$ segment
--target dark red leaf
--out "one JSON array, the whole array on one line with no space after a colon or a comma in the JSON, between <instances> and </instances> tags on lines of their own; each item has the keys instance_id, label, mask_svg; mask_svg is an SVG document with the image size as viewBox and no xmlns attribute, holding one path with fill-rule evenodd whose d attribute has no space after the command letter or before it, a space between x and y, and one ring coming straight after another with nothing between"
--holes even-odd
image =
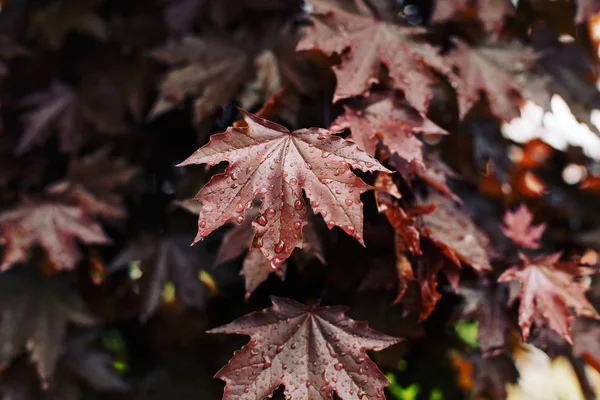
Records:
<instances>
[{"instance_id":1,"label":"dark red leaf","mask_svg":"<svg viewBox=\"0 0 600 400\"><path fill-rule=\"evenodd\" d=\"M523 265L514 266L505 271L498 279L499 282L507 282L517 280L521 283L519 315L519 322L523 337L527 341L533 322L546 324L571 344L573 342L571 324L573 314L590 318L600 319L600 316L586 298L585 293L588 287L583 278L594 273L591 268L579 265L577 260L570 262L559 262L562 253L554 253L554 254L534 259L521 255Z\"/></svg>"},{"instance_id":2,"label":"dark red leaf","mask_svg":"<svg viewBox=\"0 0 600 400\"><path fill-rule=\"evenodd\" d=\"M334 96L334 101L367 93L371 84L377 82L382 65L386 66L395 88L402 90L410 104L420 112L426 113L432 94L432 85L438 81L432 70L451 75L452 71L438 52L436 48L417 38L426 31L417 27L400 26L389 22L377 20L372 16L348 11L322 0L312 0L316 13L311 14L312 26L307 29L303 38L298 45L298 50L319 50L328 55L336 53L342 57L342 64L334 68L338 83Z\"/></svg>"},{"instance_id":3,"label":"dark red leaf","mask_svg":"<svg viewBox=\"0 0 600 400\"><path fill-rule=\"evenodd\" d=\"M361 193L371 188L354 175L350 168L366 171L387 171L377 160L358 149L356 145L341 138L324 129L315 128L298 130L290 133L286 128L243 111L248 128L230 128L224 133L212 136L209 143L197 151L180 165L203 164L215 165L226 160L230 163L225 173L214 176L198 194L194 200L203 203L199 218L199 230L194 242L198 242L232 218L239 222L243 221L245 212L253 207L254 196L262 194L260 214L253 222L257 238L257 245L276 268L289 257L295 247L302 247L302 227L307 224L305 203L302 194L302 188L310 200L313 209L324 217L330 229L337 225L363 243L362 233L363 223Z\"/></svg>"},{"instance_id":4,"label":"dark red leaf","mask_svg":"<svg viewBox=\"0 0 600 400\"><path fill-rule=\"evenodd\" d=\"M272 297L273 306L260 312L252 313L224 326L210 330L209 333L231 333L249 335L252 341L234 354L231 361L214 376L227 382L223 399L253 399L267 397L281 385L285 386L286 397L290 399L327 399L332 397L334 390L342 399L385 399L383 389L389 382L367 355L366 350L381 350L399 342L401 339L390 337L372 330L364 323L352 320L345 316L346 307L309 307L288 299Z\"/></svg>"},{"instance_id":5,"label":"dark red leaf","mask_svg":"<svg viewBox=\"0 0 600 400\"><path fill-rule=\"evenodd\" d=\"M87 212L80 207L57 201L35 200L24 199L21 205L11 210L6 211L0 214L0 236L5 245L4 259L0 268L4 271L17 263L26 262L29 258L31 249L37 245L41 246L47 253L49 260L57 270L74 268L80 260L81 256L75 239L87 244L107 244L111 242L98 223L91 219Z\"/></svg>"},{"instance_id":6,"label":"dark red leaf","mask_svg":"<svg viewBox=\"0 0 600 400\"><path fill-rule=\"evenodd\" d=\"M532 225L533 220L533 216L526 205L522 204L515 212L507 211L504 216L504 226L501 227L502 232L516 244L522 247L536 249L540 247L540 243L539 242L546 228L546 224Z\"/></svg>"}]
</instances>

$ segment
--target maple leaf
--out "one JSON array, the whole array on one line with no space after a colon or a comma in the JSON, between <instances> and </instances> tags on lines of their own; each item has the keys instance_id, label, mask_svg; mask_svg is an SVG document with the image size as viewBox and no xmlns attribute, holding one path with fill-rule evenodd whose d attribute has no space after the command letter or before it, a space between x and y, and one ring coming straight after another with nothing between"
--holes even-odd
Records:
<instances>
[{"instance_id":1,"label":"maple leaf","mask_svg":"<svg viewBox=\"0 0 600 400\"><path fill-rule=\"evenodd\" d=\"M362 151L354 144L321 128L300 129L291 133L284 127L241 110L248 127L228 128L226 132L211 136L209 143L198 150L178 166L201 164L215 165L226 160L230 163L224 174L215 175L193 200L203 203L199 216L198 231L194 243L198 242L232 218L237 219L253 206L253 199L258 194L262 194L260 210L261 214L252 222L257 238L257 245L276 268L290 255L295 247L302 247L302 227L307 224L306 209L302 193L303 188L313 209L322 215L330 229L336 224L363 244L362 232L363 224L361 194L371 188L353 173L350 168L366 171L387 171L378 161Z\"/></svg>"},{"instance_id":2,"label":"maple leaf","mask_svg":"<svg viewBox=\"0 0 600 400\"><path fill-rule=\"evenodd\" d=\"M37 34L54 47L59 47L62 43L67 35L73 30L92 36L97 40L104 41L108 38L108 29L104 20L96 14L95 9L105 0L63 0L61 1L55 1L45 8L37 12L30 26L32 32Z\"/></svg>"},{"instance_id":3,"label":"maple leaf","mask_svg":"<svg viewBox=\"0 0 600 400\"><path fill-rule=\"evenodd\" d=\"M121 186L129 182L135 174L139 172L139 168L128 165L126 159L118 157L113 158L109 157L110 148L104 148L84 157L72 159L67 174L67 178L52 185L46 189L46 193L63 198L74 200L82 209L86 210L89 214L105 218L125 218L126 212L121 197L113 191L117 186Z\"/></svg>"},{"instance_id":4,"label":"maple leaf","mask_svg":"<svg viewBox=\"0 0 600 400\"><path fill-rule=\"evenodd\" d=\"M334 391L343 399L385 399L383 389L390 383L366 354L366 349L378 351L400 342L400 339L385 335L368 328L366 323L353 321L344 315L349 309L343 306L325 307L320 306L310 307L288 299L272 297L272 307L245 316L224 326L213 329L207 333L233 333L251 336L251 342L235 353L233 359L214 376L226 382L223 399L248 399L265 398L281 385L285 386L286 398L296 400L311 398L327 399L332 397Z\"/></svg>"},{"instance_id":5,"label":"maple leaf","mask_svg":"<svg viewBox=\"0 0 600 400\"><path fill-rule=\"evenodd\" d=\"M590 318L600 319L600 316L586 298L585 293L588 286L582 278L595 273L591 268L579 265L577 260L570 262L558 262L562 254L559 252L532 260L521 254L523 264L510 267L498 278L498 282L507 282L518 280L521 285L520 293L519 322L524 340L528 338L534 320L545 323L571 344L573 343L571 325L573 314Z\"/></svg>"},{"instance_id":6,"label":"maple leaf","mask_svg":"<svg viewBox=\"0 0 600 400\"><path fill-rule=\"evenodd\" d=\"M163 46L152 51L151 55L155 60L173 67L161 84L160 95L148 117L153 118L170 110L183 102L187 97L198 95L194 103L194 119L197 123L218 108L231 100L248 77L252 68L252 59L248 53L231 42L219 37L212 36L204 37L186 36L178 41L172 41Z\"/></svg>"},{"instance_id":7,"label":"maple leaf","mask_svg":"<svg viewBox=\"0 0 600 400\"><path fill-rule=\"evenodd\" d=\"M454 75L436 48L416 38L425 32L423 28L402 26L376 19L371 15L362 15L318 1L312 0L316 13L310 15L313 25L306 29L305 34L297 46L297 50L318 50L328 55L336 53L342 57L342 64L333 68L337 78L337 85L334 96L334 101L367 93L371 84L377 81L382 65L386 66L394 87L403 91L409 103L421 113L426 113L432 93L432 85L438 81L432 70L449 75Z\"/></svg>"},{"instance_id":8,"label":"maple leaf","mask_svg":"<svg viewBox=\"0 0 600 400\"><path fill-rule=\"evenodd\" d=\"M537 249L541 246L539 242L546 228L546 224L532 225L533 220L533 216L526 205L522 204L515 212L507 211L504 216L504 224L506 225L500 227L503 233L515 243L519 246L527 248Z\"/></svg>"},{"instance_id":9,"label":"maple leaf","mask_svg":"<svg viewBox=\"0 0 600 400\"><path fill-rule=\"evenodd\" d=\"M140 289L143 303L140 317L144 321L154 314L159 306L165 284L170 281L175 285L175 295L178 302L186 307L203 308L205 300L205 290L202 282L198 279L197 270L200 264L200 259L196 250L189 247L189 239L183 235L170 235L159 237L142 237L128 245L111 263L108 269L112 271L128 267L131 261L139 260L142 273L140 280Z\"/></svg>"},{"instance_id":10,"label":"maple leaf","mask_svg":"<svg viewBox=\"0 0 600 400\"><path fill-rule=\"evenodd\" d=\"M449 259L459 267L462 261L472 266L476 271L481 272L491 270L489 255L491 244L486 234L478 228L468 214L453 201L438 194L431 193L427 200L436 205L433 212L422 216L425 227L422 231L422 234L432 240L435 245L440 248Z\"/></svg>"},{"instance_id":11,"label":"maple leaf","mask_svg":"<svg viewBox=\"0 0 600 400\"><path fill-rule=\"evenodd\" d=\"M478 320L478 332L477 341L483 354L487 357L496 355L508 349L508 332L510 324L506 307L506 293L502 287L483 284L478 286L465 284L460 286L459 290L459 294L463 297L464 301L460 308L459 313L462 318L473 319Z\"/></svg>"},{"instance_id":12,"label":"maple leaf","mask_svg":"<svg viewBox=\"0 0 600 400\"><path fill-rule=\"evenodd\" d=\"M455 46L446 56L448 62L459 70L456 85L460 117L464 118L470 109L480 100L481 94L485 94L492 113L497 117L503 120L508 121L520 116L519 100L525 97L540 104L547 104L548 90L541 91L527 88L532 81L547 88L549 81L532 80L530 71L538 56L530 49L517 42L490 42L472 47L456 38L452 38ZM540 92L543 92L544 99L540 99Z\"/></svg>"},{"instance_id":13,"label":"maple leaf","mask_svg":"<svg viewBox=\"0 0 600 400\"><path fill-rule=\"evenodd\" d=\"M59 82L54 82L48 91L37 92L23 99L21 105L27 107L34 107L35 110L28 112L21 117L24 125L24 132L16 150L20 154L29 150L32 145L45 142L54 129L58 131L61 152L71 153L75 152L81 144L82 140L77 121L77 95L74 90Z\"/></svg>"},{"instance_id":14,"label":"maple leaf","mask_svg":"<svg viewBox=\"0 0 600 400\"><path fill-rule=\"evenodd\" d=\"M510 0L477 0L476 15L481 21L486 31L493 31L498 34L501 29L505 18L515 13L515 8ZM468 0L437 0L435 8L431 20L434 23L438 23L456 19L463 14L468 14L471 8L472 1Z\"/></svg>"},{"instance_id":15,"label":"maple leaf","mask_svg":"<svg viewBox=\"0 0 600 400\"><path fill-rule=\"evenodd\" d=\"M271 261L263 255L259 248L254 247L254 230L252 227L252 223L255 218L259 216L260 212L259 207L255 207L249 210L245 218L240 216L235 220L240 221L226 233L223 238L217 254L215 264L218 265L237 258L247 251L240 274L245 277L246 297L247 300L257 287L268 278L271 273L275 273L280 279L284 279L286 271L286 265L282 264L279 268L273 269L271 265ZM309 219L309 223L303 227L303 238L302 249L317 259L323 264L325 264L320 243Z\"/></svg>"},{"instance_id":16,"label":"maple leaf","mask_svg":"<svg viewBox=\"0 0 600 400\"><path fill-rule=\"evenodd\" d=\"M18 207L6 211L0 214L0 237L5 244L4 257L0 270L6 270L16 263L26 262L33 246L38 245L46 250L49 260L57 270L73 269L80 259L81 255L77 247L76 239L87 244L110 244L110 238L105 234L100 225L90 218L82 208L57 201L24 199Z\"/></svg>"},{"instance_id":17,"label":"maple leaf","mask_svg":"<svg viewBox=\"0 0 600 400\"><path fill-rule=\"evenodd\" d=\"M21 353L25 345L30 353L31 360L36 364L37 371L42 381L46 381L53 375L56 364L63 350L63 341L67 326L70 322L80 325L93 325L96 321L86 309L78 295L65 285L65 280L58 276L48 277L42 276L31 266L17 270L11 270L0 275L0 360L4 363L10 362Z\"/></svg>"},{"instance_id":18,"label":"maple leaf","mask_svg":"<svg viewBox=\"0 0 600 400\"><path fill-rule=\"evenodd\" d=\"M414 160L424 162L421 149L423 143L414 135L418 133L429 134L446 134L448 133L428 119L422 116L399 97L389 93L387 94L372 95L367 99L368 105L357 109L344 106L345 112L334 121L330 129L336 131L348 128L352 131L349 139L357 143L359 147L374 157L379 137L390 151L397 154L404 159L410 162Z\"/></svg>"}]
</instances>

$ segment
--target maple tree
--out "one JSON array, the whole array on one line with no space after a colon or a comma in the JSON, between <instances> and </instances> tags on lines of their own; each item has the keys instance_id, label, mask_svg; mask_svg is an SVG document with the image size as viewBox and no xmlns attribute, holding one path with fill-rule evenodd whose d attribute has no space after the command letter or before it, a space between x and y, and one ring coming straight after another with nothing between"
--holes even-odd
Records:
<instances>
[{"instance_id":1,"label":"maple tree","mask_svg":"<svg viewBox=\"0 0 600 400\"><path fill-rule=\"evenodd\" d=\"M598 126L600 63L599 0L147 0L0 0L0 396L4 399L327 399L413 399L512 398L521 381L523 348L535 348L570 364L584 399L600 395L592 369L600 373L599 186L600 136Z\"/></svg>"}]
</instances>

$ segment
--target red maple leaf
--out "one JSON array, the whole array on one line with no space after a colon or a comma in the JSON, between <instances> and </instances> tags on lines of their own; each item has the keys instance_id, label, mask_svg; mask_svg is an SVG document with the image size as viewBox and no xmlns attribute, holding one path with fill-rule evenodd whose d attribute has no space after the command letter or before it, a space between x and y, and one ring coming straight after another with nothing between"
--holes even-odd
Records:
<instances>
[{"instance_id":1,"label":"red maple leaf","mask_svg":"<svg viewBox=\"0 0 600 400\"><path fill-rule=\"evenodd\" d=\"M522 204L515 212L507 211L504 216L504 224L506 225L500 227L503 233L516 244L522 247L536 249L540 248L540 243L539 242L546 228L546 224L532 225L533 220L533 216L526 205Z\"/></svg>"},{"instance_id":2,"label":"red maple leaf","mask_svg":"<svg viewBox=\"0 0 600 400\"><path fill-rule=\"evenodd\" d=\"M558 262L562 254L561 252L531 260L522 254L523 265L513 266L507 270L498 278L498 282L509 282L517 279L521 282L519 316L519 322L523 337L527 341L534 320L538 323L543 322L569 342L573 344L571 326L574 314L591 318L600 319L600 316L586 298L585 293L588 286L584 277L595 273L591 268L578 265L578 261L566 262Z\"/></svg>"},{"instance_id":3,"label":"red maple leaf","mask_svg":"<svg viewBox=\"0 0 600 400\"><path fill-rule=\"evenodd\" d=\"M461 260L470 265L478 272L491 270L489 255L491 245L488 237L473 221L469 215L452 200L438 194L430 194L427 200L436 205L433 212L422 216L425 227L422 231L423 235L430 238L439 249L460 268Z\"/></svg>"},{"instance_id":4,"label":"red maple leaf","mask_svg":"<svg viewBox=\"0 0 600 400\"><path fill-rule=\"evenodd\" d=\"M290 255L295 247L302 247L302 227L307 224L306 209L302 193L303 188L316 214L320 212L330 229L336 224L363 244L362 232L363 226L362 204L360 194L372 188L356 176L350 168L366 171L387 171L378 161L361 150L353 143L331 134L328 130L317 128L303 129L291 132L282 126L255 116L242 110L247 127L230 128L224 133L211 136L210 142L179 165L200 164L214 165L227 160L230 164L224 174L215 175L193 200L203 203L199 214L198 231L194 243L198 242L232 218L242 221L246 211L252 208L254 197L262 194L260 210L261 214L252 222L257 236L257 245L276 268Z\"/></svg>"},{"instance_id":5,"label":"red maple leaf","mask_svg":"<svg viewBox=\"0 0 600 400\"><path fill-rule=\"evenodd\" d=\"M111 241L99 224L92 219L82 208L51 200L37 201L25 199L19 207L6 211L0 215L0 236L5 246L4 258L0 269L5 270L17 263L25 262L29 259L30 251L33 246L38 245L45 249L51 262L57 270L74 268L81 257L77 246L76 239L88 244L106 244Z\"/></svg>"},{"instance_id":6,"label":"red maple leaf","mask_svg":"<svg viewBox=\"0 0 600 400\"><path fill-rule=\"evenodd\" d=\"M371 155L375 154L379 137L390 151L397 154L409 162L415 160L422 163L423 159L421 148L423 144L416 136L417 133L430 134L446 134L448 133L428 119L422 116L404 101L393 94L387 94L371 95L368 99L369 104L359 110L345 106L345 112L334 121L330 129L335 131L348 128L352 131L349 139L353 140L362 149Z\"/></svg>"},{"instance_id":7,"label":"red maple leaf","mask_svg":"<svg viewBox=\"0 0 600 400\"><path fill-rule=\"evenodd\" d=\"M334 68L338 83L334 95L334 101L344 98L365 94L369 89L371 84L377 82L382 65L386 66L394 87L403 91L409 103L419 111L425 113L432 95L432 85L438 81L432 69L448 75L453 74L446 62L438 53L436 48L416 38L425 32L423 28L402 26L389 22L375 19L372 15L366 15L348 11L319 0L312 0L316 13L310 15L313 25L307 28L304 36L298 44L297 50L319 50L328 55L336 53L342 57L342 64Z\"/></svg>"},{"instance_id":8,"label":"red maple leaf","mask_svg":"<svg viewBox=\"0 0 600 400\"><path fill-rule=\"evenodd\" d=\"M71 199L92 215L107 218L123 218L127 215L121 196L115 192L116 187L121 186L129 182L135 174L140 170L136 167L130 166L125 158L109 156L109 148L104 148L82 158L75 158L70 163L67 178L52 185L46 189L46 193L66 199Z\"/></svg>"},{"instance_id":9,"label":"red maple leaf","mask_svg":"<svg viewBox=\"0 0 600 400\"><path fill-rule=\"evenodd\" d=\"M458 99L460 117L463 118L468 112L481 98L481 93L485 94L491 110L494 115L503 120L509 121L520 116L519 99L526 98L533 100L539 104L546 104L547 90L540 91L538 85L545 86L549 82L538 79L532 79L531 68L538 56L534 51L517 42L492 42L472 47L456 38L452 38L456 46L447 55L448 62L458 69L458 75L455 79ZM544 95L544 99L539 98Z\"/></svg>"},{"instance_id":10,"label":"red maple leaf","mask_svg":"<svg viewBox=\"0 0 600 400\"><path fill-rule=\"evenodd\" d=\"M508 16L514 14L515 8L510 0L477 0L476 15L481 21L486 31L490 31L499 32L502 27L504 19ZM437 2L431 19L433 23L437 23L455 19L463 14L470 14L471 8L473 2L469 0L442 0Z\"/></svg>"},{"instance_id":11,"label":"red maple leaf","mask_svg":"<svg viewBox=\"0 0 600 400\"><path fill-rule=\"evenodd\" d=\"M334 391L343 399L385 399L383 390L389 383L373 361L366 354L366 349L380 351L402 340L382 334L369 328L366 323L354 321L344 315L348 308L342 306L324 307L320 306L310 307L285 298L272 297L273 307L247 315L227 325L210 330L209 333L231 333L249 335L252 340L234 355L230 362L214 376L226 382L223 400L266 398L283 383L286 397L291 400L310 399L331 399Z\"/></svg>"},{"instance_id":12,"label":"red maple leaf","mask_svg":"<svg viewBox=\"0 0 600 400\"><path fill-rule=\"evenodd\" d=\"M186 97L197 96L194 105L194 119L198 122L234 97L238 90L247 78L253 76L247 72L252 70L252 58L242 49L230 41L215 36L203 37L187 36L177 41L171 41L163 46L152 51L151 56L158 61L169 65L173 68L163 80L160 90L160 95L150 112L150 119L171 110L184 101Z\"/></svg>"}]
</instances>

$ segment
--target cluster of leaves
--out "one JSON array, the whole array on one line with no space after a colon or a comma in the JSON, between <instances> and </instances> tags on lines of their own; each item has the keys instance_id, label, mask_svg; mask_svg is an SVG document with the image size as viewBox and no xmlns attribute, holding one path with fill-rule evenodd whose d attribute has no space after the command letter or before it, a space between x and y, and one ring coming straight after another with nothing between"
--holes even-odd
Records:
<instances>
[{"instance_id":1,"label":"cluster of leaves","mask_svg":"<svg viewBox=\"0 0 600 400\"><path fill-rule=\"evenodd\" d=\"M599 67L593 26L600 11L598 0L464 0L410 1L374 0L47 0L0 0L0 243L2 247L0 287L0 392L5 399L64 398L203 398L252 399L283 395L289 399L380 399L403 396L401 385L416 385L453 399L468 395L506 398L506 385L519 380L512 354L521 341L571 359L586 397L594 397L581 366L585 362L600 371L600 288L596 282L600 214L596 211L600 174L599 164L578 147L559 152L538 139L517 145L502 135L502 125L520 117L526 101L551 112L553 95L566 99L577 120L593 129L589 112L600 107L595 81ZM234 353L236 341L215 333L250 335L250 342ZM476 341L460 341L460 330L474 320ZM580 182L562 179L569 167L580 172Z\"/></svg>"}]
</instances>

